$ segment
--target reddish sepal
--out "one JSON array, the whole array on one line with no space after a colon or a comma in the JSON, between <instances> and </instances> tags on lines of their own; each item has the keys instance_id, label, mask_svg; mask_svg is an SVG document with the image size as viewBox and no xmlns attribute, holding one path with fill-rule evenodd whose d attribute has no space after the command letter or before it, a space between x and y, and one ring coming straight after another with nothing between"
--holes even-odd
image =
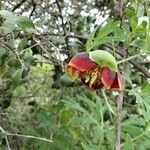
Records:
<instances>
[{"instance_id":1,"label":"reddish sepal","mask_svg":"<svg viewBox=\"0 0 150 150\"><path fill-rule=\"evenodd\" d=\"M121 90L122 88L122 78L120 73L118 72L114 72L112 71L108 68L104 67L102 70L101 75L101 80L104 85L107 89L116 89Z\"/></svg>"},{"instance_id":2,"label":"reddish sepal","mask_svg":"<svg viewBox=\"0 0 150 150\"><path fill-rule=\"evenodd\" d=\"M116 72L116 76L114 81L111 87L113 89L117 89L122 90L123 88L123 82L122 77L120 73L121 72Z\"/></svg>"},{"instance_id":3,"label":"reddish sepal","mask_svg":"<svg viewBox=\"0 0 150 150\"><path fill-rule=\"evenodd\" d=\"M101 80L104 85L107 89L110 89L115 79L116 73L111 71L111 70L106 67L105 66L102 70L101 75Z\"/></svg>"},{"instance_id":4,"label":"reddish sepal","mask_svg":"<svg viewBox=\"0 0 150 150\"><path fill-rule=\"evenodd\" d=\"M82 72L85 71L89 71L97 67L97 64L90 60L89 55L89 54L85 52L80 52L82 53L78 53L70 60L69 65L77 69Z\"/></svg>"}]
</instances>

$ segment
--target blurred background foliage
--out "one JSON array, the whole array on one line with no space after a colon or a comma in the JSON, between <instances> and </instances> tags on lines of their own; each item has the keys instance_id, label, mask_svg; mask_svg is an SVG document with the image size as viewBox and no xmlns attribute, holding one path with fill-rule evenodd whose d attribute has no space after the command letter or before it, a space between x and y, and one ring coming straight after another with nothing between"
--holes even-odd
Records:
<instances>
[{"instance_id":1,"label":"blurred background foliage","mask_svg":"<svg viewBox=\"0 0 150 150\"><path fill-rule=\"evenodd\" d=\"M0 3L0 126L8 132L12 133L32 135L40 137L44 137L53 141L52 143L14 136L8 136L10 148L16 150L25 150L29 149L44 150L113 150L115 141L114 116L109 110L102 95L101 91L93 93L87 90L78 80L73 82L64 72L65 65L75 53L87 50L90 51L97 49L102 49L108 51L114 55L119 62L124 58L124 47L126 47L126 58L136 55L140 56L125 63L126 69L120 63L119 68L122 73L125 80L124 102L123 105L121 131L121 146L123 150L148 150L150 146L150 72L149 74L150 66L150 4L148 0L133 0L120 2L113 0L88 0L86 1L80 0L17 0L13 1L9 0L1 0ZM106 91L108 100L113 110L116 110L116 99L119 92ZM8 145L4 134L0 131L0 149L7 149Z\"/></svg>"}]
</instances>

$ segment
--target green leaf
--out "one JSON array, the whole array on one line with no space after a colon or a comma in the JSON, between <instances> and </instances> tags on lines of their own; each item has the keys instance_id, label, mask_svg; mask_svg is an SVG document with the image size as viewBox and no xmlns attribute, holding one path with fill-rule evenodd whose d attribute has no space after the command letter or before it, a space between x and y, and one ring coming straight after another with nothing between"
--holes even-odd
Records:
<instances>
[{"instance_id":1,"label":"green leaf","mask_svg":"<svg viewBox=\"0 0 150 150\"><path fill-rule=\"evenodd\" d=\"M145 52L145 53L150 54L150 43L149 45L150 41L150 31L148 31L147 36L145 40L145 50L144 48Z\"/></svg>"},{"instance_id":2,"label":"green leaf","mask_svg":"<svg viewBox=\"0 0 150 150\"><path fill-rule=\"evenodd\" d=\"M97 120L97 118L95 118L95 115L94 117L92 111L91 113L83 107L79 104L81 103L78 103L72 99L68 97L68 100L63 100L64 104L68 107L80 112L81 112L89 118L87 121L87 122L91 122L91 121L97 125L98 127L99 125L99 124ZM81 99L82 101L84 100L82 99Z\"/></svg>"},{"instance_id":3,"label":"green leaf","mask_svg":"<svg viewBox=\"0 0 150 150\"><path fill-rule=\"evenodd\" d=\"M124 78L126 82L125 83L130 85L131 87L133 83L132 82L131 78L128 73L128 72L124 73L123 74Z\"/></svg>"},{"instance_id":4,"label":"green leaf","mask_svg":"<svg viewBox=\"0 0 150 150\"><path fill-rule=\"evenodd\" d=\"M138 117L138 115L133 115L128 118L130 119L128 119L123 122L123 125L133 125L142 126L140 127L145 126L145 123L143 118Z\"/></svg>"},{"instance_id":5,"label":"green leaf","mask_svg":"<svg viewBox=\"0 0 150 150\"><path fill-rule=\"evenodd\" d=\"M22 77L22 73L23 71L24 70L20 69L19 70L18 69L12 77L12 83L14 86L15 87L19 85L21 81Z\"/></svg>"},{"instance_id":6,"label":"green leaf","mask_svg":"<svg viewBox=\"0 0 150 150\"><path fill-rule=\"evenodd\" d=\"M138 17L137 18L144 16L144 10L145 12L144 8L144 4L143 4L141 0L141 2L135 1L135 2L131 4L131 6L135 11L136 14L134 14ZM143 2L144 2L144 1L143 0Z\"/></svg>"},{"instance_id":7,"label":"green leaf","mask_svg":"<svg viewBox=\"0 0 150 150\"><path fill-rule=\"evenodd\" d=\"M25 31L23 32L34 33L35 31L35 27L31 19L26 17L22 17L18 20L17 24L20 29L21 27L21 30Z\"/></svg>"},{"instance_id":8,"label":"green leaf","mask_svg":"<svg viewBox=\"0 0 150 150\"><path fill-rule=\"evenodd\" d=\"M107 43L112 43L112 41L115 42L116 41L120 41L121 37L117 37L111 36L107 37L106 35L106 37L102 37L98 38L95 39L93 44L92 47L94 47Z\"/></svg>"},{"instance_id":9,"label":"green leaf","mask_svg":"<svg viewBox=\"0 0 150 150\"><path fill-rule=\"evenodd\" d=\"M1 10L0 12L0 16L1 16L6 20L4 21L3 22L0 28L3 31L0 31L4 34L9 33L13 31L15 28L17 24L19 28L25 32L31 33L35 32L35 27L31 19L26 17L22 17L14 15L13 13L5 10Z\"/></svg>"},{"instance_id":10,"label":"green leaf","mask_svg":"<svg viewBox=\"0 0 150 150\"><path fill-rule=\"evenodd\" d=\"M87 125L86 126L91 124L92 123L94 122L86 115L82 115L81 117L75 117L70 120L70 123L74 126L82 126L85 125L83 126Z\"/></svg>"},{"instance_id":11,"label":"green leaf","mask_svg":"<svg viewBox=\"0 0 150 150\"><path fill-rule=\"evenodd\" d=\"M33 63L34 63L34 59L32 53L27 51L26 51L24 55L24 64L26 68L30 68Z\"/></svg>"},{"instance_id":12,"label":"green leaf","mask_svg":"<svg viewBox=\"0 0 150 150\"><path fill-rule=\"evenodd\" d=\"M0 16L1 16L6 20L4 21L3 22L0 28L1 29L3 33L1 34L6 34L12 32L15 28L15 26L19 18L20 17L12 14L14 13L5 10L1 10L0 12Z\"/></svg>"},{"instance_id":13,"label":"green leaf","mask_svg":"<svg viewBox=\"0 0 150 150\"><path fill-rule=\"evenodd\" d=\"M149 116L150 112L150 109L148 109L148 111L143 110L143 115L146 122L150 122L150 114Z\"/></svg>"},{"instance_id":14,"label":"green leaf","mask_svg":"<svg viewBox=\"0 0 150 150\"><path fill-rule=\"evenodd\" d=\"M0 13L1 16L6 19L14 17L13 13L6 10L1 10Z\"/></svg>"},{"instance_id":15,"label":"green leaf","mask_svg":"<svg viewBox=\"0 0 150 150\"><path fill-rule=\"evenodd\" d=\"M141 103L141 104L145 101L143 99L138 92L133 89L131 89L128 94L130 95L134 95L136 97L136 101L137 103Z\"/></svg>"},{"instance_id":16,"label":"green leaf","mask_svg":"<svg viewBox=\"0 0 150 150\"><path fill-rule=\"evenodd\" d=\"M24 38L19 42L18 47L18 51L21 51L25 49L27 45L27 41L28 43L27 38Z\"/></svg>"},{"instance_id":17,"label":"green leaf","mask_svg":"<svg viewBox=\"0 0 150 150\"><path fill-rule=\"evenodd\" d=\"M133 31L134 30L135 30L138 24L138 18L136 17L132 17L130 21L130 25Z\"/></svg>"},{"instance_id":18,"label":"green leaf","mask_svg":"<svg viewBox=\"0 0 150 150\"><path fill-rule=\"evenodd\" d=\"M125 9L125 13L126 13L128 17L132 17L136 15L135 10L132 8L127 8Z\"/></svg>"},{"instance_id":19,"label":"green leaf","mask_svg":"<svg viewBox=\"0 0 150 150\"><path fill-rule=\"evenodd\" d=\"M60 78L60 80L61 84L67 87L72 86L74 82L70 77L71 76L66 75L68 74L63 74Z\"/></svg>"},{"instance_id":20,"label":"green leaf","mask_svg":"<svg viewBox=\"0 0 150 150\"><path fill-rule=\"evenodd\" d=\"M114 135L114 131L112 131L108 130L105 134L106 134L106 138L110 147L110 150L114 150L114 146L115 142L114 144L115 139Z\"/></svg>"},{"instance_id":21,"label":"green leaf","mask_svg":"<svg viewBox=\"0 0 150 150\"><path fill-rule=\"evenodd\" d=\"M137 126L131 125L122 125L122 132L128 133L129 134L133 136L137 136L143 133L144 132L142 128Z\"/></svg>"},{"instance_id":22,"label":"green leaf","mask_svg":"<svg viewBox=\"0 0 150 150\"><path fill-rule=\"evenodd\" d=\"M110 20L109 20L105 26L101 28L100 29L97 35L98 38L102 37L106 37L107 35L120 29L119 24L120 24L119 21L115 21L112 19Z\"/></svg>"},{"instance_id":23,"label":"green leaf","mask_svg":"<svg viewBox=\"0 0 150 150\"><path fill-rule=\"evenodd\" d=\"M125 144L124 144L122 149L125 150L132 150L133 149L132 145L132 141L131 136L127 134L127 135L126 139Z\"/></svg>"},{"instance_id":24,"label":"green leaf","mask_svg":"<svg viewBox=\"0 0 150 150\"><path fill-rule=\"evenodd\" d=\"M60 115L60 122L63 124L67 124L69 120L73 118L75 113L74 112L73 110L69 109L64 109L66 110L61 110L59 117Z\"/></svg>"},{"instance_id":25,"label":"green leaf","mask_svg":"<svg viewBox=\"0 0 150 150\"><path fill-rule=\"evenodd\" d=\"M95 120L100 120L101 115L98 114L103 114L106 108L103 106L102 106L100 97L96 98L96 97L95 95L96 103L86 96L86 94L81 95L83 96L77 96L78 99L85 103L88 107L89 112L91 112L93 118L95 118ZM93 94L92 96L94 96Z\"/></svg>"},{"instance_id":26,"label":"green leaf","mask_svg":"<svg viewBox=\"0 0 150 150\"><path fill-rule=\"evenodd\" d=\"M141 89L141 95L144 99L146 102L150 104L150 100L149 102L150 98L150 83L148 81L144 81L146 82L143 82Z\"/></svg>"},{"instance_id":27,"label":"green leaf","mask_svg":"<svg viewBox=\"0 0 150 150\"><path fill-rule=\"evenodd\" d=\"M20 67L21 65L19 60L15 58L11 58L13 59L10 59L7 61L7 65L11 67Z\"/></svg>"},{"instance_id":28,"label":"green leaf","mask_svg":"<svg viewBox=\"0 0 150 150\"><path fill-rule=\"evenodd\" d=\"M107 67L111 70L113 71L117 71L118 70L117 66L117 62L113 56L109 53L107 51L101 50L96 50L92 52L89 52L89 55L90 59L96 63L101 67Z\"/></svg>"},{"instance_id":29,"label":"green leaf","mask_svg":"<svg viewBox=\"0 0 150 150\"><path fill-rule=\"evenodd\" d=\"M99 146L91 143L92 144L89 144L81 143L84 150L99 150L101 148Z\"/></svg>"},{"instance_id":30,"label":"green leaf","mask_svg":"<svg viewBox=\"0 0 150 150\"><path fill-rule=\"evenodd\" d=\"M5 75L8 71L8 66L6 64L2 64L4 65L0 66L0 77L6 76Z\"/></svg>"},{"instance_id":31,"label":"green leaf","mask_svg":"<svg viewBox=\"0 0 150 150\"><path fill-rule=\"evenodd\" d=\"M93 128L94 139L92 139L96 142L95 143L99 141L100 139L102 141L105 135L103 129L103 127L99 128L96 126L94 127Z\"/></svg>"},{"instance_id":32,"label":"green leaf","mask_svg":"<svg viewBox=\"0 0 150 150\"><path fill-rule=\"evenodd\" d=\"M6 55L7 57L7 52L4 48L0 46L0 66L4 63L5 59Z\"/></svg>"},{"instance_id":33,"label":"green leaf","mask_svg":"<svg viewBox=\"0 0 150 150\"><path fill-rule=\"evenodd\" d=\"M112 19L113 20L109 20L107 24L103 27L97 26L93 32L89 35L86 45L86 50L89 51L94 48L103 44L108 43L112 43L112 41L123 41L124 39L124 35L122 29L121 29L119 24L121 24L117 21L115 21Z\"/></svg>"}]
</instances>

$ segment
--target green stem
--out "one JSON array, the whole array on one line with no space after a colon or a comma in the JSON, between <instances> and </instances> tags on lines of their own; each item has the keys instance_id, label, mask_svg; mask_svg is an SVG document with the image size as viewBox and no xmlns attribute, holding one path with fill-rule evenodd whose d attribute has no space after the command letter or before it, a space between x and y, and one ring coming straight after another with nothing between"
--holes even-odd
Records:
<instances>
[{"instance_id":1,"label":"green stem","mask_svg":"<svg viewBox=\"0 0 150 150\"><path fill-rule=\"evenodd\" d=\"M146 44L145 42L146 46L146 51L148 51L149 40L150 34L150 13L149 6L148 8L149 3L145 2L146 13L148 18L148 28L146 28Z\"/></svg>"},{"instance_id":2,"label":"green stem","mask_svg":"<svg viewBox=\"0 0 150 150\"><path fill-rule=\"evenodd\" d=\"M133 142L137 140L143 136L147 133L147 132L148 131L144 132L139 135L131 140L131 142Z\"/></svg>"},{"instance_id":3,"label":"green stem","mask_svg":"<svg viewBox=\"0 0 150 150\"><path fill-rule=\"evenodd\" d=\"M148 18L148 25L149 23L148 29L150 29L150 15L149 6L148 8L149 2L148 4L146 0L145 4L147 5L145 5L146 9L146 13Z\"/></svg>"},{"instance_id":4,"label":"green stem","mask_svg":"<svg viewBox=\"0 0 150 150\"><path fill-rule=\"evenodd\" d=\"M112 39L112 45L113 51L113 55L116 59L115 51L115 47L114 42Z\"/></svg>"},{"instance_id":5,"label":"green stem","mask_svg":"<svg viewBox=\"0 0 150 150\"><path fill-rule=\"evenodd\" d=\"M134 142L145 135L147 132L148 131L144 132L132 139L131 140L132 144ZM121 147L123 147L125 143L123 143L122 145L121 143Z\"/></svg>"},{"instance_id":6,"label":"green stem","mask_svg":"<svg viewBox=\"0 0 150 150\"><path fill-rule=\"evenodd\" d=\"M138 57L144 53L142 52L140 52L140 53L130 57L122 60L117 62L119 63L117 64L123 63L130 60Z\"/></svg>"},{"instance_id":7,"label":"green stem","mask_svg":"<svg viewBox=\"0 0 150 150\"><path fill-rule=\"evenodd\" d=\"M105 89L102 89L102 93L106 103L110 112L114 115L116 115L109 103L105 92Z\"/></svg>"},{"instance_id":8,"label":"green stem","mask_svg":"<svg viewBox=\"0 0 150 150\"><path fill-rule=\"evenodd\" d=\"M23 52L27 51L36 46L40 44L37 43L21 51L20 54L25 53Z\"/></svg>"}]
</instances>

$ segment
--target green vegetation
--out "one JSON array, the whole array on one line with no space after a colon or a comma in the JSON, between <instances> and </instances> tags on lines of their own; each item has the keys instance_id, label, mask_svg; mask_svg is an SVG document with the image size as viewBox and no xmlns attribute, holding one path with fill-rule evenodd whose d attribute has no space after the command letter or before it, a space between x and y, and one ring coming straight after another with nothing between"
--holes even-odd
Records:
<instances>
[{"instance_id":1,"label":"green vegetation","mask_svg":"<svg viewBox=\"0 0 150 150\"><path fill-rule=\"evenodd\" d=\"M74 54L83 51L91 52L95 50L104 50L112 54L118 62L118 69L122 74L124 80L123 103L123 107L121 112L121 150L149 150L150 146L150 68L150 4L149 0L111 1L90 0L86 1L71 1L65 0L57 1L48 1L34 0L30 1L22 0L18 0L7 2L2 0L0 3L0 150L62 150L112 150L115 148L116 126L117 99L120 92L118 91L109 90L92 92L86 89L79 80L72 81L65 73L65 66ZM113 109L115 114L111 113Z\"/></svg>"}]
</instances>

